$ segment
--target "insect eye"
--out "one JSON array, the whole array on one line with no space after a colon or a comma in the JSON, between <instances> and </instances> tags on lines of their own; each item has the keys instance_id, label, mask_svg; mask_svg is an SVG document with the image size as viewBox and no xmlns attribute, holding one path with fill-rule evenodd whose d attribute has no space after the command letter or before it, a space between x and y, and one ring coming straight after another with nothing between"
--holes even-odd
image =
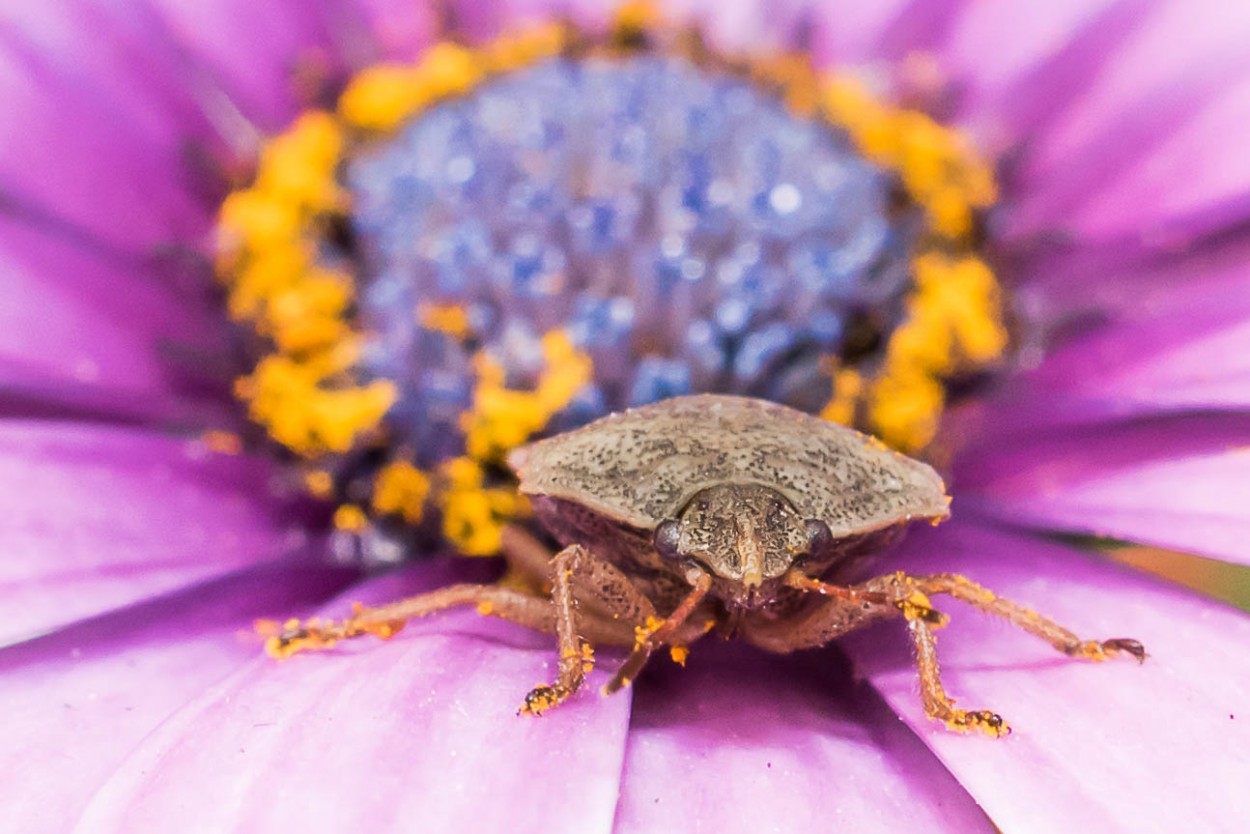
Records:
<instances>
[{"instance_id":1,"label":"insect eye","mask_svg":"<svg viewBox=\"0 0 1250 834\"><path fill-rule=\"evenodd\" d=\"M808 553L814 555L822 552L833 544L833 536L828 526L824 521L817 519L810 519L805 522L805 529L808 545Z\"/></svg>"},{"instance_id":2,"label":"insect eye","mask_svg":"<svg viewBox=\"0 0 1250 834\"><path fill-rule=\"evenodd\" d=\"M679 548L680 528L679 522L670 519L659 524L654 532L653 544L657 552L662 556L669 559L675 559L680 558Z\"/></svg>"}]
</instances>

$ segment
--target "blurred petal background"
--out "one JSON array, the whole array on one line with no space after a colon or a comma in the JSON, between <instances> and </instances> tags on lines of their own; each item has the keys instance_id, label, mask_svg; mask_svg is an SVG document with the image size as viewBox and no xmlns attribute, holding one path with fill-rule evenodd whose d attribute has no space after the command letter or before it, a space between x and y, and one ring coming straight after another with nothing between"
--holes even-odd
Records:
<instances>
[{"instance_id":1,"label":"blurred petal background","mask_svg":"<svg viewBox=\"0 0 1250 834\"><path fill-rule=\"evenodd\" d=\"M447 31L477 43L519 24L568 16L592 32L609 24L611 5L587 2L428 5L390 0L75 3L5 3L0 12L0 281L0 701L5 827L20 831L295 830L743 831L748 830L1116 831L1239 830L1250 813L1243 787L1250 775L1250 618L1250 500L1250 247L1250 166L1238 139L1250 125L1250 14L1225 4L1097 2L678 3L664 10L671 20L697 22L714 48L763 52L801 45L819 66L937 68L945 120L964 129L997 165L1002 195L985 233L1023 334L1016 365L944 415L955 522L912 534L881 570L961 571L1091 637L1139 637L1152 654L1147 663L1080 664L955 606L942 644L947 686L966 706L998 709L1017 729L1002 743L951 734L923 717L902 629L883 626L816 654L775 659L732 644L696 645L687 670L657 664L633 691L605 700L588 692L539 721L514 717L521 695L551 672L552 640L462 611L416 625L388 645L363 643L277 665L262 656L250 626L257 617L344 613L348 601L376 602L494 572L483 560L426 559L382 575L328 559L324 509L292 489L281 462L261 447L233 454L205 432L248 431L230 386L246 362L212 274L214 227L221 202L266 141L293 122L313 90L382 60L410 60Z\"/></svg>"}]
</instances>

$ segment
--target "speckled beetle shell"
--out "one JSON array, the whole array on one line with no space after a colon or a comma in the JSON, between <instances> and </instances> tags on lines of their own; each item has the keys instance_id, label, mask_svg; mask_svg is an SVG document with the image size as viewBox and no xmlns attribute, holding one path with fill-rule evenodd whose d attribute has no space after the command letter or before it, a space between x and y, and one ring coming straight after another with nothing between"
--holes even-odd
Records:
<instances>
[{"instance_id":1,"label":"speckled beetle shell","mask_svg":"<svg viewBox=\"0 0 1250 834\"><path fill-rule=\"evenodd\" d=\"M916 519L943 519L949 515L949 502L942 480L931 467L890 450L876 439L818 417L767 401L724 395L696 395L670 399L603 418L584 427L515 450L508 460L519 476L521 492L575 502L620 524L647 531L675 516L694 494L708 487L729 483L759 484L779 491L804 517L823 520L836 538L866 534Z\"/></svg>"}]
</instances>

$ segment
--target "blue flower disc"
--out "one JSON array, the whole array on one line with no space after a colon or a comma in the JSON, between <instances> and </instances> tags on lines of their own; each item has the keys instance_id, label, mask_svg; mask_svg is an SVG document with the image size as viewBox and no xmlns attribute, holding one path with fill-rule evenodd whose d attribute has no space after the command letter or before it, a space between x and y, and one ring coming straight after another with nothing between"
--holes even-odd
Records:
<instances>
[{"instance_id":1,"label":"blue flower disc","mask_svg":"<svg viewBox=\"0 0 1250 834\"><path fill-rule=\"evenodd\" d=\"M608 411L685 393L711 390L761 396L817 411L831 396L828 358L855 349L855 332L868 320L879 333L898 319L909 282L911 252L920 223L915 211L900 208L895 178L858 156L848 139L825 123L794 116L775 96L744 79L669 56L646 55L624 58L551 59L488 82L464 97L432 107L395 135L353 158L346 172L364 267L358 317L369 339L362 364L366 376L396 380L402 396L387 422L426 459L435 460L461 451L458 417L472 405L474 351L484 350L503 365L513 388L531 385L542 368L541 336L560 328L595 362L593 379L550 428L581 424ZM467 340L421 326L420 309L446 304L465 310L473 335Z\"/></svg>"}]
</instances>

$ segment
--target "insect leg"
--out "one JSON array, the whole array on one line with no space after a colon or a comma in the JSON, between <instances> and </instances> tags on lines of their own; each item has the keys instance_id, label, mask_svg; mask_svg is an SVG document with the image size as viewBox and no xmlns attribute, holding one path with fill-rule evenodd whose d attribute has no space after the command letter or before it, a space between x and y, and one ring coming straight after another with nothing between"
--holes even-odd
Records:
<instances>
[{"instance_id":1,"label":"insect leg","mask_svg":"<svg viewBox=\"0 0 1250 834\"><path fill-rule=\"evenodd\" d=\"M338 621L312 619L307 621L291 620L283 624L258 624L258 630L269 632L265 648L270 656L281 659L302 651L329 648L341 640L371 635L384 639L395 636L408 620L418 619L456 606L475 605L480 613L503 618L534 629L550 633L555 630L555 619L549 600L497 585L475 584L458 584L421 594L383 606L367 607L356 603L351 617Z\"/></svg>"},{"instance_id":2,"label":"insect leg","mask_svg":"<svg viewBox=\"0 0 1250 834\"><path fill-rule=\"evenodd\" d=\"M1068 656L1095 661L1102 661L1120 653L1129 654L1142 663L1147 655L1140 641L1127 638L1116 638L1100 641L1082 639L1056 622L1027 607L998 596L986 588L958 574L938 574L920 577L904 575L898 575L902 586L911 588L925 595L945 594L970 605L984 612L1001 618L1045 641Z\"/></svg>"},{"instance_id":3,"label":"insect leg","mask_svg":"<svg viewBox=\"0 0 1250 834\"><path fill-rule=\"evenodd\" d=\"M921 618L908 619L908 628L915 650L922 700L926 714L932 719L942 721L948 728L960 732L980 731L992 737L999 737L1010 733L1010 728L997 713L986 710L962 710L955 707L954 702L947 694L941 682L937 657L937 641L934 625Z\"/></svg>"},{"instance_id":4,"label":"insect leg","mask_svg":"<svg viewBox=\"0 0 1250 834\"><path fill-rule=\"evenodd\" d=\"M651 616L646 619L645 623L637 628L634 648L630 656L604 687L605 694L612 694L629 685L641 671L653 649L680 630L684 632L683 627L712 587L712 575L698 568L692 568L687 578L692 588L669 616L663 619ZM706 633L705 629L696 633Z\"/></svg>"},{"instance_id":5,"label":"insect leg","mask_svg":"<svg viewBox=\"0 0 1250 834\"><path fill-rule=\"evenodd\" d=\"M582 685L586 674L594 664L592 646L583 639L586 625L595 625L615 643L631 643L630 635L637 624L654 619L655 607L632 583L626 575L613 565L596 557L582 545L569 545L550 562L551 588L551 603L554 610L554 629L558 642L559 659L557 679L554 684L537 686L526 697L520 713L536 715L566 700ZM596 604L589 612L590 618L578 610L583 601Z\"/></svg>"}]
</instances>

